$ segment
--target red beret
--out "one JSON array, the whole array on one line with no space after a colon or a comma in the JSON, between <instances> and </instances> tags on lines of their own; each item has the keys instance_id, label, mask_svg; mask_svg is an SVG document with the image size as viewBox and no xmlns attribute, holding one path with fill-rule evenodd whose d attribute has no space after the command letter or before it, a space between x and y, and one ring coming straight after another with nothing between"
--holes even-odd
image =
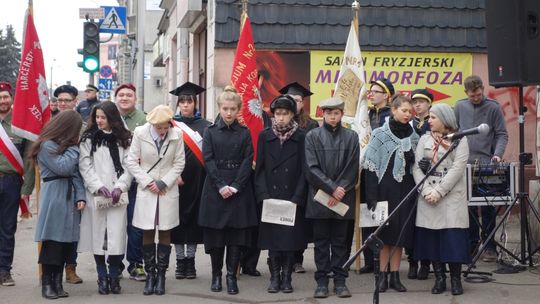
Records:
<instances>
[{"instance_id":1,"label":"red beret","mask_svg":"<svg viewBox=\"0 0 540 304\"><path fill-rule=\"evenodd\" d=\"M126 88L131 90L135 92L136 92L136 89L134 85L130 83L126 83L117 87L115 91L114 96L116 97L119 91L122 89Z\"/></svg>"},{"instance_id":2,"label":"red beret","mask_svg":"<svg viewBox=\"0 0 540 304\"><path fill-rule=\"evenodd\" d=\"M7 91L11 96L12 94L11 90L12 88L10 84L11 83L5 82L0 82L0 92L5 91Z\"/></svg>"}]
</instances>

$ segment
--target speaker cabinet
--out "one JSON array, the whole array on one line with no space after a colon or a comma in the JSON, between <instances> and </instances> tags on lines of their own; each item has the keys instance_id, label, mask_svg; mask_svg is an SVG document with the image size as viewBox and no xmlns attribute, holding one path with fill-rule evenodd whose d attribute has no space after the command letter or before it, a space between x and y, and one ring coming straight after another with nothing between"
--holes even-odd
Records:
<instances>
[{"instance_id":1,"label":"speaker cabinet","mask_svg":"<svg viewBox=\"0 0 540 304\"><path fill-rule=\"evenodd\" d=\"M488 55L489 82L492 86L497 87L523 86L540 84L540 0L487 0L486 5L486 24Z\"/></svg>"}]
</instances>

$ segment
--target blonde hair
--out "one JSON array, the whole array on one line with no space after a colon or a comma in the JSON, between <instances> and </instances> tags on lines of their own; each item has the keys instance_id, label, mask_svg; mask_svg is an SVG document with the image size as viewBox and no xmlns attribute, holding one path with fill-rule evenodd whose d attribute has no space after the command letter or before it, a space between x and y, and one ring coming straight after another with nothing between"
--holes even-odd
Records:
<instances>
[{"instance_id":1,"label":"blonde hair","mask_svg":"<svg viewBox=\"0 0 540 304\"><path fill-rule=\"evenodd\" d=\"M223 92L218 96L217 101L218 107L222 105L223 101L234 101L237 105L239 109L241 108L242 104L242 100L240 96L241 95L238 95L236 90L233 86L229 85L227 86L226 86Z\"/></svg>"}]
</instances>

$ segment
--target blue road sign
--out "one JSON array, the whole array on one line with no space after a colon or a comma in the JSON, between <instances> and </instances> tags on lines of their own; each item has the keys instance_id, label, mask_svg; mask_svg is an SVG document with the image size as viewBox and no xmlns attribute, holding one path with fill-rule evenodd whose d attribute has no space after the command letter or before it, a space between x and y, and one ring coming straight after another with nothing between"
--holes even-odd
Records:
<instances>
[{"instance_id":1,"label":"blue road sign","mask_svg":"<svg viewBox=\"0 0 540 304\"><path fill-rule=\"evenodd\" d=\"M102 90L109 91L113 90L113 80L110 78L105 78L107 79L101 78L99 80L98 87L100 91Z\"/></svg>"},{"instance_id":2,"label":"blue road sign","mask_svg":"<svg viewBox=\"0 0 540 304\"><path fill-rule=\"evenodd\" d=\"M108 65L103 65L100 70L100 74L101 78L108 78L112 76L112 68Z\"/></svg>"},{"instance_id":3,"label":"blue road sign","mask_svg":"<svg viewBox=\"0 0 540 304\"><path fill-rule=\"evenodd\" d=\"M111 91L100 91L99 94L99 100L103 101L104 100L110 100L111 96Z\"/></svg>"},{"instance_id":4,"label":"blue road sign","mask_svg":"<svg viewBox=\"0 0 540 304\"><path fill-rule=\"evenodd\" d=\"M118 6L102 6L104 9L104 15L105 15L104 19L100 19L99 26L100 24L100 33L108 33L125 34L126 32L127 19L126 18L126 7Z\"/></svg>"}]
</instances>

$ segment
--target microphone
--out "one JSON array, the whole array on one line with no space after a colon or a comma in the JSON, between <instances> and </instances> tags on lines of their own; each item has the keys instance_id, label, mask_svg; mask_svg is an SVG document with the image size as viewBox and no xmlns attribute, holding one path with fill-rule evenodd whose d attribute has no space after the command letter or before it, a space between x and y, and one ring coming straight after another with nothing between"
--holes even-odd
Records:
<instances>
[{"instance_id":1,"label":"microphone","mask_svg":"<svg viewBox=\"0 0 540 304\"><path fill-rule=\"evenodd\" d=\"M483 123L478 126L479 127L472 128L447 135L443 137L443 139L456 140L469 135L480 134L485 135L489 132L490 128L488 124Z\"/></svg>"}]
</instances>

